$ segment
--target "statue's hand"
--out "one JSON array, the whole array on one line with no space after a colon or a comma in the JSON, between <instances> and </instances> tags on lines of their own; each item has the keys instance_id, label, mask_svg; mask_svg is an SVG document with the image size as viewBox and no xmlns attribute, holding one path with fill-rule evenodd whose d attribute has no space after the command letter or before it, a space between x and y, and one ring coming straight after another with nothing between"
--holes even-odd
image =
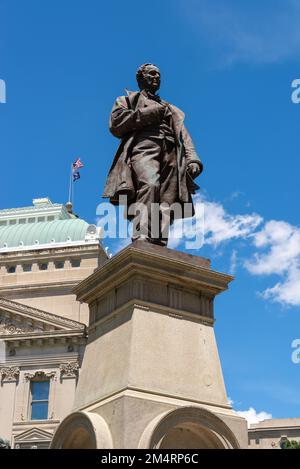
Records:
<instances>
[{"instance_id":1,"label":"statue's hand","mask_svg":"<svg viewBox=\"0 0 300 469\"><path fill-rule=\"evenodd\" d=\"M200 166L196 163L190 163L188 166L187 170L193 179L194 179L199 176L199 175L201 172Z\"/></svg>"}]
</instances>

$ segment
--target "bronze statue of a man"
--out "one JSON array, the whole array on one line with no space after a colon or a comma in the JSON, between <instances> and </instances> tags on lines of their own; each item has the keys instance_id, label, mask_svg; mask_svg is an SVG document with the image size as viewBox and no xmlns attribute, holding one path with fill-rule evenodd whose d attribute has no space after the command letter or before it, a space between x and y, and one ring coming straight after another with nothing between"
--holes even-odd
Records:
<instances>
[{"instance_id":1,"label":"bronze statue of a man","mask_svg":"<svg viewBox=\"0 0 300 469\"><path fill-rule=\"evenodd\" d=\"M168 233L169 225L176 219L194 215L194 210L191 196L198 187L193 180L202 172L203 166L197 154L191 138L184 124L184 114L181 110L161 99L156 93L160 86L160 71L154 64L144 64L138 70L136 76L140 92L127 92L127 96L118 97L113 107L110 118L110 130L115 137L121 139L121 143L118 149L108 176L103 197L108 197L113 204L118 205L125 197L127 208L127 216L129 220L133 220L133 231L132 240L139 239L144 239L155 244L166 245L168 240ZM173 204L179 204L183 209L180 215L172 209ZM183 210L188 203L190 210ZM154 212L157 216L154 221ZM158 207L157 211L152 209Z\"/></svg>"}]
</instances>

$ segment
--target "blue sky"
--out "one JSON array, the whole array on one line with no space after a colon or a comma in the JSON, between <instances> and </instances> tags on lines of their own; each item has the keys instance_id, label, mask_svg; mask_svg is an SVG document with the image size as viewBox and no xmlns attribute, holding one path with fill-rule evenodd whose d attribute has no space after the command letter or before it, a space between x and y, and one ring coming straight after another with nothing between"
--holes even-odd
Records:
<instances>
[{"instance_id":1,"label":"blue sky","mask_svg":"<svg viewBox=\"0 0 300 469\"><path fill-rule=\"evenodd\" d=\"M265 412L275 417L299 417L300 366L291 362L291 342L300 336L300 298L299 157L299 140L300 106L291 102L291 82L300 76L300 0L235 1L231 0L154 0L145 6L139 1L55 0L0 0L0 79L5 80L7 89L7 104L0 104L0 145L1 165L0 208L28 205L34 197L49 196L54 202L65 202L68 197L69 164L79 155L85 165L75 189L75 210L83 218L94 223L107 173L118 143L108 131L108 118L114 100L125 88L136 89L135 70L143 62L154 62L160 67L162 75L161 96L186 112L186 122L206 169L199 180L202 190L195 202L205 202L206 230L206 245L196 254L211 258L213 269L234 273L236 277L229 291L216 300L216 332L228 394L237 410L246 411L254 407L254 414ZM112 251L117 250L118 242L106 242Z\"/></svg>"}]
</instances>

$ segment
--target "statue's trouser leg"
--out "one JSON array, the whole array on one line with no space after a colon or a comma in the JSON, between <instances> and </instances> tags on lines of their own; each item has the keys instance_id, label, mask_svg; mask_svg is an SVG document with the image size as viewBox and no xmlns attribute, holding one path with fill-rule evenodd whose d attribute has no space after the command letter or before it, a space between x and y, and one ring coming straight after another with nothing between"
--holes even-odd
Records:
<instances>
[{"instance_id":1,"label":"statue's trouser leg","mask_svg":"<svg viewBox=\"0 0 300 469\"><path fill-rule=\"evenodd\" d=\"M177 169L175 147L161 139L153 139L140 137L136 142L132 150L131 163L137 191L136 203L135 208L137 211L133 221L133 240L141 237L153 242L160 244L167 244L168 235L169 219L168 209L164 209L162 213L159 209L159 205L163 202L165 206L170 205L176 200L177 192Z\"/></svg>"},{"instance_id":2,"label":"statue's trouser leg","mask_svg":"<svg viewBox=\"0 0 300 469\"><path fill-rule=\"evenodd\" d=\"M161 183L160 188L160 213L161 217L160 230L161 243L167 245L171 216L170 208L178 199L178 174L176 148L174 143L164 139L163 144L160 178Z\"/></svg>"}]
</instances>

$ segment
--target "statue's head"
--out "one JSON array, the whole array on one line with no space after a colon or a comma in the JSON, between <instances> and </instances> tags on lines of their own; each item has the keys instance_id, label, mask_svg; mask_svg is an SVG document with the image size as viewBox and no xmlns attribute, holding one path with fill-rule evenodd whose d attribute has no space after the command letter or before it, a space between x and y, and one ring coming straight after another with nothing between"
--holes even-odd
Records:
<instances>
[{"instance_id":1,"label":"statue's head","mask_svg":"<svg viewBox=\"0 0 300 469\"><path fill-rule=\"evenodd\" d=\"M154 94L160 87L160 71L156 65L147 63L140 66L136 73L136 77L140 90L148 90Z\"/></svg>"}]
</instances>

